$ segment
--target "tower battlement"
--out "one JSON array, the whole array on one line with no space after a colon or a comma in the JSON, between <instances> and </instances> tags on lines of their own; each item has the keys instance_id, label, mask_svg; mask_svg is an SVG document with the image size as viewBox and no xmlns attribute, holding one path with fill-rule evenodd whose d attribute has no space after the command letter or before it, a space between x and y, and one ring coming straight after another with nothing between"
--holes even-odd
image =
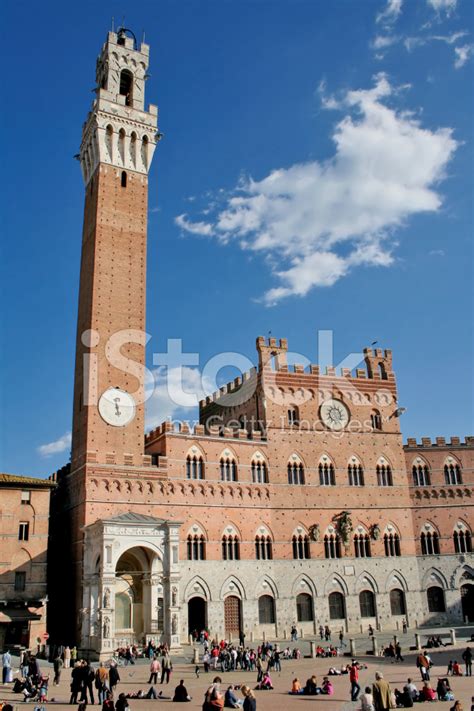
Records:
<instances>
[{"instance_id":1,"label":"tower battlement","mask_svg":"<svg viewBox=\"0 0 474 711\"><path fill-rule=\"evenodd\" d=\"M407 441L403 449L438 447L445 447L449 448L456 447L472 447L474 444L474 436L465 436L463 442L459 436L451 436L450 440L442 436L438 436L433 439L429 437L422 437L418 442L416 438L407 438Z\"/></svg>"}]
</instances>

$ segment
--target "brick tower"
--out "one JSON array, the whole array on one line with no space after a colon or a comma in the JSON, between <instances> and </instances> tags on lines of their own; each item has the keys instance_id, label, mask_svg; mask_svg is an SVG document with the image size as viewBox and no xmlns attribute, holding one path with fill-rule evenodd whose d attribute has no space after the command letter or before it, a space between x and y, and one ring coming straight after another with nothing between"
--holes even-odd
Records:
<instances>
[{"instance_id":1,"label":"brick tower","mask_svg":"<svg viewBox=\"0 0 474 711\"><path fill-rule=\"evenodd\" d=\"M107 453L129 457L130 462L138 464L143 453L144 424L143 385L145 309L147 212L148 175L157 137L157 108L150 105L147 112L144 107L144 92L150 47L142 43L139 49L128 31L119 30L118 34L110 32L98 58L96 72L96 98L84 125L79 157L85 184L85 200L76 356L72 449L72 468L77 469L85 463L89 452L97 462L105 462Z\"/></svg>"}]
</instances>

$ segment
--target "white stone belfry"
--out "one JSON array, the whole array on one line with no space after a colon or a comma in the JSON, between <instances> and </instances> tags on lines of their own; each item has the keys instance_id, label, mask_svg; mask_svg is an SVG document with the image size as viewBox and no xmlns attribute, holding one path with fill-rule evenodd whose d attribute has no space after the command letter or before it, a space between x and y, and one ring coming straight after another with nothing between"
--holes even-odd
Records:
<instances>
[{"instance_id":1,"label":"white stone belfry","mask_svg":"<svg viewBox=\"0 0 474 711\"><path fill-rule=\"evenodd\" d=\"M143 43L138 50L134 37L129 37L126 30L120 30L116 33L109 31L107 39L97 60L96 77L96 97L90 112L84 125L79 156L84 181L87 186L99 163L107 164L123 170L128 170L147 175L150 167L157 141L161 135L157 132L158 110L156 106L150 104L146 112L144 102L145 86L149 57L149 46Z\"/></svg>"}]
</instances>

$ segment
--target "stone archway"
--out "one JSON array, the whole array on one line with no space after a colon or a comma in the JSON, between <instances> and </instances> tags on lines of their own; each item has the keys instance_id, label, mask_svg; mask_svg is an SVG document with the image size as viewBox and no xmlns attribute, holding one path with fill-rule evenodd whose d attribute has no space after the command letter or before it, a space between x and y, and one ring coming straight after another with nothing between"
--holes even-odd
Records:
<instances>
[{"instance_id":1,"label":"stone archway","mask_svg":"<svg viewBox=\"0 0 474 711\"><path fill-rule=\"evenodd\" d=\"M463 620L467 620L469 622L474 622L474 584L468 584L462 584L460 591L461 595L462 610Z\"/></svg>"},{"instance_id":2,"label":"stone archway","mask_svg":"<svg viewBox=\"0 0 474 711\"><path fill-rule=\"evenodd\" d=\"M192 635L195 631L199 635L201 631L207 629L207 603L204 598L197 596L189 599L188 604L188 633Z\"/></svg>"},{"instance_id":3,"label":"stone archway","mask_svg":"<svg viewBox=\"0 0 474 711\"><path fill-rule=\"evenodd\" d=\"M153 608L161 604L152 600L150 581L152 573L159 578L158 583L162 582L162 563L153 552L143 547L137 546L124 552L117 561L115 568L115 583L114 587L115 595L115 631L116 639L126 642L142 642L151 632L152 620L156 618L156 612ZM153 630L158 633L163 632L163 625L160 630Z\"/></svg>"}]
</instances>

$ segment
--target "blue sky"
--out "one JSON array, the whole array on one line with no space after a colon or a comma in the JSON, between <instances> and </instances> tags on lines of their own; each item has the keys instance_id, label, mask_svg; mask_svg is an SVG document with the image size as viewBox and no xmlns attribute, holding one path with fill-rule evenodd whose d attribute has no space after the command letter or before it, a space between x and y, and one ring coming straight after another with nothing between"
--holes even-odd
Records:
<instances>
[{"instance_id":1,"label":"blue sky","mask_svg":"<svg viewBox=\"0 0 474 711\"><path fill-rule=\"evenodd\" d=\"M199 353L201 366L220 351L236 351L254 360L255 336L268 333L289 339L290 348L317 363L317 331L325 328L334 331L334 364L373 341L393 349L401 402L408 409L402 420L404 436L466 435L473 431L472 381L473 3L461 0L214 1L45 3L40 7L14 1L3 3L3 129L5 157L2 185L2 241L1 470L44 476L67 461L71 422L75 333L84 187L75 156L94 87L96 58L114 15L152 46L147 102L158 103L163 140L156 151L150 178L147 330L151 335L147 356L166 350L167 338L182 338L184 351ZM149 409L151 425L174 411L157 395ZM194 381L194 371L188 371L189 387ZM236 375L228 368L219 378Z\"/></svg>"}]
</instances>

